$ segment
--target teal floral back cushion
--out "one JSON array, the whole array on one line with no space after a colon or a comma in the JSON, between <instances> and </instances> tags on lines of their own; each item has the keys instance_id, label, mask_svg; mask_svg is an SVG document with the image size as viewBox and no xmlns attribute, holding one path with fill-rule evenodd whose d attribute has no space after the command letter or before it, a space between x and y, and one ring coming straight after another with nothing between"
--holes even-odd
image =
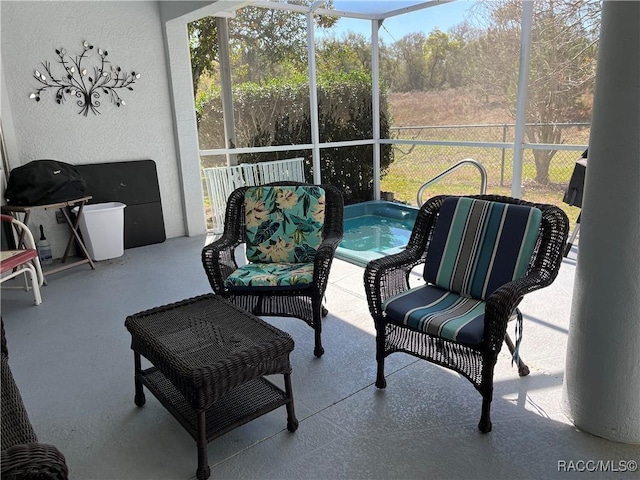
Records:
<instances>
[{"instance_id":1,"label":"teal floral back cushion","mask_svg":"<svg viewBox=\"0 0 640 480\"><path fill-rule=\"evenodd\" d=\"M260 186L247 189L245 195L246 235L247 239L246 254L249 261L259 263L304 263L313 262L317 248L321 245L325 214L325 190L316 186L293 186L271 187Z\"/></svg>"}]
</instances>

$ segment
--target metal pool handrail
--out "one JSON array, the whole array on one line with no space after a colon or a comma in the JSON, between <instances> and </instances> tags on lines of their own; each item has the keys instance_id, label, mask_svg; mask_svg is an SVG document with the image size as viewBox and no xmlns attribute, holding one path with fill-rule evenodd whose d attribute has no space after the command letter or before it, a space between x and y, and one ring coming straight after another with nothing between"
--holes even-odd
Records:
<instances>
[{"instance_id":1,"label":"metal pool handrail","mask_svg":"<svg viewBox=\"0 0 640 480\"><path fill-rule=\"evenodd\" d=\"M454 171L465 165L472 165L477 168L480 173L481 184L480 187L480 193L485 195L487 184L487 174L486 170L482 164L475 160L470 158L467 158L459 162L445 170L422 185L419 189L417 195L417 204L419 207L422 203L421 199L424 192L428 187L436 183Z\"/></svg>"}]
</instances>

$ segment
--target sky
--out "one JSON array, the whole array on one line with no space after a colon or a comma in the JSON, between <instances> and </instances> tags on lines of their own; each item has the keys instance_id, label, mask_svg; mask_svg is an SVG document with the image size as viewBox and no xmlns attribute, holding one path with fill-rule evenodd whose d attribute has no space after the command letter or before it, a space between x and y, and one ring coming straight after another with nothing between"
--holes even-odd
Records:
<instances>
[{"instance_id":1,"label":"sky","mask_svg":"<svg viewBox=\"0 0 640 480\"><path fill-rule=\"evenodd\" d=\"M459 0L393 17L385 19L379 33L380 38L387 44L391 44L408 34L421 31L427 33L436 28L446 32L452 26L460 23L467 17L467 11L476 3L470 0ZM415 1L394 0L389 1L375 0L334 0L334 9L362 12L371 11L378 12L394 10L419 3ZM369 38L371 31L371 21L348 18L340 18L334 30L339 37L343 32L350 31L362 34Z\"/></svg>"}]
</instances>

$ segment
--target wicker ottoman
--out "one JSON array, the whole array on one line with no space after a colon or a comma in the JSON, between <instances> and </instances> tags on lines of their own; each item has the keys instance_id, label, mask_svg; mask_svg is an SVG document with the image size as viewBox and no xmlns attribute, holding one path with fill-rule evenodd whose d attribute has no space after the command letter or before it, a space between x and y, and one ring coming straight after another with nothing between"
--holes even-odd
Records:
<instances>
[{"instance_id":1,"label":"wicker ottoman","mask_svg":"<svg viewBox=\"0 0 640 480\"><path fill-rule=\"evenodd\" d=\"M290 336L221 298L210 294L155 308L126 317L125 325L132 337L135 367L135 402L139 407L145 404L144 384L196 440L198 455L197 479L202 480L211 476L207 458L207 443L232 429L286 404L287 414L287 430L294 432L299 425L295 416L290 374L291 370L289 355L295 345ZM262 377L271 374L284 374L284 391ZM141 366L141 355L154 365L144 371Z\"/></svg>"}]
</instances>

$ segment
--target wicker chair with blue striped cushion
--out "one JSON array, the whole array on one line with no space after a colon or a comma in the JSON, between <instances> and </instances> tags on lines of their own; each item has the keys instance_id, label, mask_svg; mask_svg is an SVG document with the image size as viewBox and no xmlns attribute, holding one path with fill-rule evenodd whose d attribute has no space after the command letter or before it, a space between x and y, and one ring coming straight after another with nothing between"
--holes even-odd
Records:
<instances>
[{"instance_id":1,"label":"wicker chair with blue striped cushion","mask_svg":"<svg viewBox=\"0 0 640 480\"><path fill-rule=\"evenodd\" d=\"M467 197L439 196L428 200L420 210L407 248L401 253L372 261L366 266L364 279L369 308L376 325L378 370L376 384L377 388L385 388L384 363L385 357L394 352L404 352L456 371L468 378L484 398L479 429L485 433L491 430L490 410L493 388L493 370L503 343L507 344L518 363L521 377L528 374L528 368L517 355L517 349L507 333L507 322L517 316L521 333L522 317L517 307L525 294L551 284L557 275L568 233L568 219L562 210L552 205L535 204L509 197L479 195ZM409 287L409 272L424 262L424 284L413 288Z\"/></svg>"}]
</instances>

